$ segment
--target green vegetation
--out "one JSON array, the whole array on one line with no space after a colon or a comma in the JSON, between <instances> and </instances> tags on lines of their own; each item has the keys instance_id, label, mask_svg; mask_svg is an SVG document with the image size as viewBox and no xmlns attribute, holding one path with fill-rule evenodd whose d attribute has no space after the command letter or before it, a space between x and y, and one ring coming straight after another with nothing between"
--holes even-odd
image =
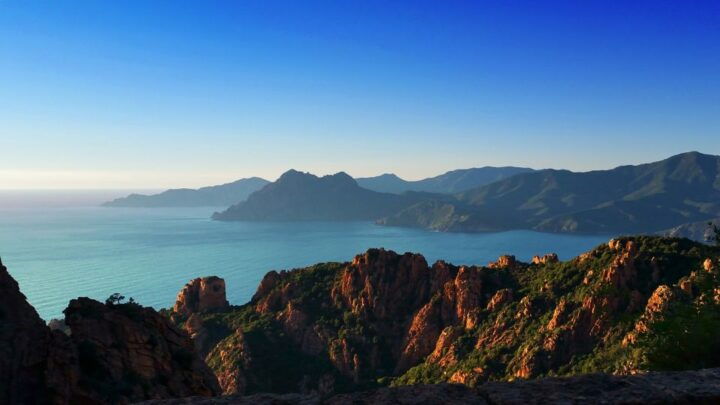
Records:
<instances>
[{"instance_id":1,"label":"green vegetation","mask_svg":"<svg viewBox=\"0 0 720 405\"><path fill-rule=\"evenodd\" d=\"M720 275L703 269L704 260L720 258L720 247L705 245L685 239L640 236L619 238L613 245L603 244L578 258L564 262L530 265L523 264L510 268L476 268L478 278L467 289L478 288L484 298L473 308L474 320L469 328L463 322L443 323L433 315L428 320L452 337L437 358L424 360L402 373L394 374L406 330L420 307L436 305L440 310L454 312L456 307L442 307L448 290L436 290L395 325L376 319L373 313L355 313L336 295L346 263L324 263L302 269L279 273L275 285L251 303L223 312L203 314L203 323L211 338L218 343L207 359L212 369L221 374L237 370L245 372L248 393L264 391L285 392L297 391L299 386L316 387L321 379L329 375L335 378L337 391L384 385L397 385L459 381L471 385L490 380L509 380L526 376L557 376L596 372L621 373L642 370L671 370L720 366ZM661 284L672 293L659 311L646 319L647 301ZM509 289L513 296L488 309L487 303L500 289ZM289 328L282 322L295 310L299 314L291 324L303 323L303 328ZM356 360L361 365L357 375L338 369L340 363L352 366ZM310 329L321 341L308 344L307 337L292 335ZM319 346L319 354L308 355L307 347ZM636 331L642 319L642 333ZM406 300L393 299L397 305ZM391 268L383 277L393 274Z\"/></svg>"},{"instance_id":2,"label":"green vegetation","mask_svg":"<svg viewBox=\"0 0 720 405\"><path fill-rule=\"evenodd\" d=\"M407 206L384 221L386 225L413 226L440 230L470 232L511 229L530 229L557 232L613 233L622 232L643 233L658 232L687 223L703 221L720 215L720 185L715 181L720 175L720 157L692 152L674 156L664 160L639 166L623 166L608 170L577 173L561 170L543 170L520 174L454 195L454 202L445 198L422 202Z\"/></svg>"}]
</instances>

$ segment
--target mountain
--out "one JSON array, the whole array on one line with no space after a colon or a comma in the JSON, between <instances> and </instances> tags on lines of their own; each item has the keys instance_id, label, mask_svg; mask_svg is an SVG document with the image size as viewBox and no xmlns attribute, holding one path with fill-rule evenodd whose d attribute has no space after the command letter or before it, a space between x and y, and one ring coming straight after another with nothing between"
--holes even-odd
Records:
<instances>
[{"instance_id":1,"label":"mountain","mask_svg":"<svg viewBox=\"0 0 720 405\"><path fill-rule=\"evenodd\" d=\"M394 213L403 207L430 197L417 193L398 195L387 193L381 193L361 188L353 178L342 172L332 175L318 177L308 173L291 170L282 175L277 181L252 194L248 199L233 206L222 212L214 214L213 218L219 220L272 221L330 221L353 220L373 220Z\"/></svg>"},{"instance_id":2,"label":"mountain","mask_svg":"<svg viewBox=\"0 0 720 405\"><path fill-rule=\"evenodd\" d=\"M170 189L158 194L151 195L133 194L104 203L103 206L110 207L185 207L208 206L228 206L244 200L252 193L269 183L268 181L257 177L252 177L238 180L230 183L196 189Z\"/></svg>"},{"instance_id":3,"label":"mountain","mask_svg":"<svg viewBox=\"0 0 720 405\"><path fill-rule=\"evenodd\" d=\"M517 174L530 172L534 169L515 167L482 167L480 168L461 169L448 172L438 176L416 181L406 181L393 174L384 174L380 176L356 179L361 187L380 192L386 192L399 194L408 191L439 193L455 193L481 186L513 176Z\"/></svg>"},{"instance_id":4,"label":"mountain","mask_svg":"<svg viewBox=\"0 0 720 405\"><path fill-rule=\"evenodd\" d=\"M684 370L720 366L720 248L683 239L644 236L613 239L569 261L560 261L554 253L536 256L530 264L518 261L512 256L503 256L488 265L459 266L441 261L429 265L422 255L373 248L345 263L323 263L292 271L270 272L264 277L249 304L227 307L213 295L194 297L186 285L168 316L190 333L217 377L224 394L250 394L262 392L316 392L321 395L388 385L396 387L418 384L451 383L483 387L484 382L596 373L631 375L654 370ZM200 310L204 303L219 302L222 309ZM596 375L597 381L608 377Z\"/></svg>"},{"instance_id":5,"label":"mountain","mask_svg":"<svg viewBox=\"0 0 720 405\"><path fill-rule=\"evenodd\" d=\"M454 195L455 201L425 201L406 208L380 222L387 225L420 227L448 231L486 231L512 229L532 229L540 231L563 232L616 233L655 232L689 222L706 220L720 215L720 157L691 152L674 156L662 161L634 166L623 166L613 169L577 173L564 170L544 170L519 174L500 181Z\"/></svg>"},{"instance_id":6,"label":"mountain","mask_svg":"<svg viewBox=\"0 0 720 405\"><path fill-rule=\"evenodd\" d=\"M412 189L412 185L414 182L405 180L392 173L386 173L378 176L363 178L357 178L355 179L359 186L373 191L399 194Z\"/></svg>"},{"instance_id":7,"label":"mountain","mask_svg":"<svg viewBox=\"0 0 720 405\"><path fill-rule=\"evenodd\" d=\"M707 220L683 224L657 233L660 235L672 237L682 237L705 243L712 242L714 236L710 224L720 227L720 219L717 218L712 220Z\"/></svg>"}]
</instances>

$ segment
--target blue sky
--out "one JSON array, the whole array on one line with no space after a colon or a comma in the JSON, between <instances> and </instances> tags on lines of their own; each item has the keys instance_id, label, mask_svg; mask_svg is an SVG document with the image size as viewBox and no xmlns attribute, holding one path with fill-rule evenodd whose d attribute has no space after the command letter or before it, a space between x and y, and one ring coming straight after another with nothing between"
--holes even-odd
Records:
<instances>
[{"instance_id":1,"label":"blue sky","mask_svg":"<svg viewBox=\"0 0 720 405\"><path fill-rule=\"evenodd\" d=\"M720 155L720 2L714 1L395 1L66 1L0 0L0 188L148 188L209 185L255 175L273 179L290 167L323 175L343 170L357 177L393 172L410 179L426 177L452 169L488 165L514 165L584 170L657 160L689 149Z\"/></svg>"}]
</instances>

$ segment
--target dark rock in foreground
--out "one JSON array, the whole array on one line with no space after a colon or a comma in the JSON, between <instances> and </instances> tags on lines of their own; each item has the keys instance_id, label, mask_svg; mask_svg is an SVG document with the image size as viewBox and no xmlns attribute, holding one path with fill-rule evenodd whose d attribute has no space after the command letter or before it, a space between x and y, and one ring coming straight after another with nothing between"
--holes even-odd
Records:
<instances>
[{"instance_id":1,"label":"dark rock in foreground","mask_svg":"<svg viewBox=\"0 0 720 405\"><path fill-rule=\"evenodd\" d=\"M324 399L308 395L288 394L283 395L259 394L248 396L230 396L211 398L190 398L142 402L147 405L201 404L351 404L566 404L713 404L720 403L720 368L692 371L642 374L630 376L613 376L602 374L591 374L567 378L549 378L527 381L486 383L474 389L461 385L446 384L406 386L339 395Z\"/></svg>"},{"instance_id":2,"label":"dark rock in foreground","mask_svg":"<svg viewBox=\"0 0 720 405\"><path fill-rule=\"evenodd\" d=\"M0 404L124 404L152 398L167 398L198 395L214 395L220 393L217 379L198 355L189 336L154 310L134 303L120 304L104 304L84 297L72 300L65 313L70 336L58 330L53 331L45 324L20 291L18 284L0 262Z\"/></svg>"}]
</instances>

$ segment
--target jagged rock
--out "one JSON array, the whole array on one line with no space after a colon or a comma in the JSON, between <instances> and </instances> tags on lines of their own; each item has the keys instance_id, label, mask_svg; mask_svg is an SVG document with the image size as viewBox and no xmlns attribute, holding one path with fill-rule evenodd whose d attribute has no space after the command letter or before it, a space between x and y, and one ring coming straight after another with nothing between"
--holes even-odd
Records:
<instances>
[{"instance_id":1,"label":"jagged rock","mask_svg":"<svg viewBox=\"0 0 720 405\"><path fill-rule=\"evenodd\" d=\"M677 295L672 288L666 285L661 285L657 287L648 300L643 314L635 324L633 331L629 332L623 340L622 344L625 346L629 344L634 344L639 336L649 330L649 325L656 321L669 306L671 302L677 298Z\"/></svg>"},{"instance_id":2,"label":"jagged rock","mask_svg":"<svg viewBox=\"0 0 720 405\"><path fill-rule=\"evenodd\" d=\"M188 316L193 313L214 310L222 310L228 308L229 304L226 298L225 284L224 279L214 276L197 278L186 284L178 294L175 304L173 308L174 312Z\"/></svg>"},{"instance_id":3,"label":"jagged rock","mask_svg":"<svg viewBox=\"0 0 720 405\"><path fill-rule=\"evenodd\" d=\"M270 319L282 336L288 337L292 349L327 361L330 373L349 384L364 384L386 376L405 382L426 378L438 381L464 381L474 384L490 379L530 378L549 373L562 373L579 366L579 359L597 360L599 350L624 350L621 343L631 344L633 328L642 329L642 310L649 312L661 297L661 291L651 296L660 281L679 284L683 278L713 283L714 278L703 279L688 274L713 253L712 249L689 241L644 237L627 237L612 241L560 266L549 265L555 258L531 265L503 258L493 267L457 266L440 261L429 267L423 256L416 254L399 254L381 249L371 249L347 263L333 263L290 272L273 272L268 274L242 316L248 319ZM696 295L720 301L720 292L697 290ZM618 362L618 372L633 371ZM231 370L232 364L213 368ZM315 385L317 373L307 378ZM279 333L268 329L268 338ZM259 392L256 385L248 392Z\"/></svg>"},{"instance_id":4,"label":"jagged rock","mask_svg":"<svg viewBox=\"0 0 720 405\"><path fill-rule=\"evenodd\" d=\"M242 329L237 329L231 339L227 339L220 343L214 350L218 355L221 364L231 364L234 366L215 370L219 384L224 394L244 394L247 386L247 379L245 375L245 371L251 368L253 359L251 350L246 341Z\"/></svg>"},{"instance_id":5,"label":"jagged rock","mask_svg":"<svg viewBox=\"0 0 720 405\"><path fill-rule=\"evenodd\" d=\"M190 338L153 309L134 304L107 305L87 298L79 298L71 301L65 313L67 323L71 330L71 340L78 349L80 375L75 395L88 401L109 402L118 397L133 401L156 397L177 397L193 395L214 395L220 392L215 376L197 354Z\"/></svg>"},{"instance_id":6,"label":"jagged rock","mask_svg":"<svg viewBox=\"0 0 720 405\"><path fill-rule=\"evenodd\" d=\"M428 357L428 362L437 364L443 367L450 366L456 364L457 360L453 346L456 340L462 333L460 329L455 327L446 327L439 336L433 352Z\"/></svg>"},{"instance_id":7,"label":"jagged rock","mask_svg":"<svg viewBox=\"0 0 720 405\"><path fill-rule=\"evenodd\" d=\"M714 264L712 259L711 258L707 258L703 263L703 267L705 271L710 272L712 272L714 269Z\"/></svg>"},{"instance_id":8,"label":"jagged rock","mask_svg":"<svg viewBox=\"0 0 720 405\"><path fill-rule=\"evenodd\" d=\"M426 299L430 285L429 269L426 261L422 255L407 253L401 256L394 252L381 249L370 249L365 254L356 256L352 262L343 273L339 288L333 289L333 296L340 300L356 314L370 314L379 319L401 319L420 308Z\"/></svg>"},{"instance_id":9,"label":"jagged rock","mask_svg":"<svg viewBox=\"0 0 720 405\"><path fill-rule=\"evenodd\" d=\"M489 263L488 266L490 268L513 268L518 264L514 255L501 255L497 261Z\"/></svg>"},{"instance_id":10,"label":"jagged rock","mask_svg":"<svg viewBox=\"0 0 720 405\"><path fill-rule=\"evenodd\" d=\"M4 266L0 265L0 404L75 404L126 403L152 398L169 398L178 396L213 395L220 392L214 375L195 353L193 344L189 337L152 309L133 304L108 305L86 298L73 299L65 312L65 323L70 332L69 336L59 330L51 330L39 317L20 292L17 284Z\"/></svg>"},{"instance_id":11,"label":"jagged rock","mask_svg":"<svg viewBox=\"0 0 720 405\"><path fill-rule=\"evenodd\" d=\"M67 339L63 333L51 331L42 320L20 291L18 284L8 272L0 260L0 404L64 403L69 400L73 369L66 364L73 361L72 347L66 352L54 350L63 346Z\"/></svg>"},{"instance_id":12,"label":"jagged rock","mask_svg":"<svg viewBox=\"0 0 720 405\"><path fill-rule=\"evenodd\" d=\"M441 328L442 322L440 316L440 307L438 302L430 302L421 308L417 315L414 317L404 343L404 347L397 364L395 372L398 374L408 369L422 360L428 353L432 352L436 345L437 340L441 333Z\"/></svg>"},{"instance_id":13,"label":"jagged rock","mask_svg":"<svg viewBox=\"0 0 720 405\"><path fill-rule=\"evenodd\" d=\"M541 256L534 256L532 260L532 264L539 265L543 264L556 263L559 261L558 256L556 253L551 253Z\"/></svg>"},{"instance_id":14,"label":"jagged rock","mask_svg":"<svg viewBox=\"0 0 720 405\"><path fill-rule=\"evenodd\" d=\"M563 297L558 303L553 312L551 319L545 327L546 330L551 331L556 329L560 325L566 322L569 312L567 301Z\"/></svg>"},{"instance_id":15,"label":"jagged rock","mask_svg":"<svg viewBox=\"0 0 720 405\"><path fill-rule=\"evenodd\" d=\"M493 311L501 305L513 300L513 293L511 289L506 288L497 291L492 297L486 306L486 310Z\"/></svg>"}]
</instances>

